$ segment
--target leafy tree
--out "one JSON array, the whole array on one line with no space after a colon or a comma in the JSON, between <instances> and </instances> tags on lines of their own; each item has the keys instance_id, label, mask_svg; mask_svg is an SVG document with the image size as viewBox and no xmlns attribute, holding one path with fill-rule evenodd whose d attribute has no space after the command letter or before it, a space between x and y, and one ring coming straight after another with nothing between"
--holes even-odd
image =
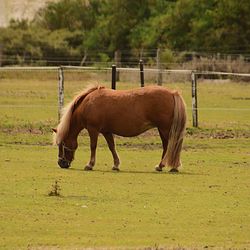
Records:
<instances>
[{"instance_id":1,"label":"leafy tree","mask_svg":"<svg viewBox=\"0 0 250 250\"><path fill-rule=\"evenodd\" d=\"M62 0L58 2L51 2L44 8L39 11L36 16L36 23L43 27L52 31L60 29L67 29L71 31L80 30L84 31L92 29L95 25L96 15L98 12L99 5L97 0L88 1L82 0Z\"/></svg>"},{"instance_id":2,"label":"leafy tree","mask_svg":"<svg viewBox=\"0 0 250 250\"><path fill-rule=\"evenodd\" d=\"M225 52L232 53L236 50L240 51L249 50L249 44L250 38L249 34L250 26L250 2L242 0L237 1L235 0L201 0L197 1L191 0L178 0L172 10L166 15L165 24L165 42L170 48L180 50Z\"/></svg>"},{"instance_id":3,"label":"leafy tree","mask_svg":"<svg viewBox=\"0 0 250 250\"><path fill-rule=\"evenodd\" d=\"M25 20L17 21L12 20L8 28L0 28L0 43L4 54L15 64L18 57L23 63L31 63L35 60L44 60L48 63L59 63L66 58L72 62L81 60L83 64L87 57L89 61L110 61L116 50L126 51L126 58L122 60L131 60L134 53L140 54L142 50L165 48L167 52L165 56L169 60L174 57L170 50L234 53L250 53L250 1L242 0L139 0L61 0L56 2L49 3L45 8L39 10L33 21L29 22ZM12 62L4 61L5 65Z\"/></svg>"},{"instance_id":4,"label":"leafy tree","mask_svg":"<svg viewBox=\"0 0 250 250\"><path fill-rule=\"evenodd\" d=\"M22 21L19 25L18 22L12 22L10 27L0 29L1 34L0 39L0 44L3 44L3 53L7 59L3 61L3 65L14 64L28 64L36 62L47 62L48 65L53 64L62 64L65 59L71 60L75 60L76 56L80 59L79 55L81 51L81 47L83 38L83 34L77 31L71 32L68 30L56 30L52 32L48 31L48 30L30 25L25 25Z\"/></svg>"},{"instance_id":5,"label":"leafy tree","mask_svg":"<svg viewBox=\"0 0 250 250\"><path fill-rule=\"evenodd\" d=\"M250 51L250 1L238 0L222 0L218 2L216 8L212 14L214 21L214 29L213 40L211 39L214 43L218 51L229 53L241 53L245 51Z\"/></svg>"},{"instance_id":6,"label":"leafy tree","mask_svg":"<svg viewBox=\"0 0 250 250\"><path fill-rule=\"evenodd\" d=\"M141 22L149 17L150 13L149 7L148 0L141 0L135 1L129 0L125 1L121 0L112 0L105 2L103 7L104 13L103 17L100 21L105 23L104 30L108 35L109 39L109 50L116 50L120 49L121 50L129 48L129 36L131 29L132 29Z\"/></svg>"}]
</instances>

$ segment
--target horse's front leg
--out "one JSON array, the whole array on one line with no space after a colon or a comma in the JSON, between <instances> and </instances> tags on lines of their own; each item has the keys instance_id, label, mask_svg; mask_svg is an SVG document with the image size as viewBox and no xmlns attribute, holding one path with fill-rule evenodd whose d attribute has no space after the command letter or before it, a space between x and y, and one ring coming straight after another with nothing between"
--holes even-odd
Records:
<instances>
[{"instance_id":1,"label":"horse's front leg","mask_svg":"<svg viewBox=\"0 0 250 250\"><path fill-rule=\"evenodd\" d=\"M120 161L117 153L115 147L114 138L112 134L110 133L106 133L104 134L103 134L108 144L110 150L112 154L114 162L114 165L112 169L113 170L119 171L119 167Z\"/></svg>"},{"instance_id":2,"label":"horse's front leg","mask_svg":"<svg viewBox=\"0 0 250 250\"><path fill-rule=\"evenodd\" d=\"M92 170L95 164L96 155L96 151L97 143L99 132L94 129L89 128L88 131L90 138L90 146L91 154L89 163L85 166L85 170Z\"/></svg>"}]
</instances>

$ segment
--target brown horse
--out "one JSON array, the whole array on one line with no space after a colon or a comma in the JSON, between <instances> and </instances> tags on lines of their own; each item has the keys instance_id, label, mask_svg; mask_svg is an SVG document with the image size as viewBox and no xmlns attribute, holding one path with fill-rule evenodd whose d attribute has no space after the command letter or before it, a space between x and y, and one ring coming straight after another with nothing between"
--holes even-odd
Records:
<instances>
[{"instance_id":1,"label":"brown horse","mask_svg":"<svg viewBox=\"0 0 250 250\"><path fill-rule=\"evenodd\" d=\"M90 160L84 170L92 170L95 164L97 140L100 133L104 136L106 140L113 157L114 163L113 170L119 170L120 161L115 148L113 134L126 137L131 137L136 136L152 128L157 127L162 141L163 151L161 160L155 169L160 172L166 164L171 167L171 171L178 171L177 168L181 165L180 158L185 128L186 120L185 104L182 98L178 92L169 90L165 88L157 86L153 86L130 90L113 90L100 86L95 86L87 89L74 98L72 102L67 106L60 122L57 128L52 130L55 132L54 141L59 147L59 156L58 163L61 168L69 168L74 158L74 153L77 148L77 138L81 130L86 128L90 137L90 143L91 155Z\"/></svg>"}]
</instances>

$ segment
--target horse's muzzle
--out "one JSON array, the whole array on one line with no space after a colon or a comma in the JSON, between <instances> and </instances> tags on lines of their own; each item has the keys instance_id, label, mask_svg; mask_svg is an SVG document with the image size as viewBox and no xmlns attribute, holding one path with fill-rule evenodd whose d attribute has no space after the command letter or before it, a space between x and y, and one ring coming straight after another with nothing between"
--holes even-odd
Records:
<instances>
[{"instance_id":1,"label":"horse's muzzle","mask_svg":"<svg viewBox=\"0 0 250 250\"><path fill-rule=\"evenodd\" d=\"M70 166L70 162L62 159L59 159L58 161L58 165L62 168L69 168Z\"/></svg>"}]
</instances>

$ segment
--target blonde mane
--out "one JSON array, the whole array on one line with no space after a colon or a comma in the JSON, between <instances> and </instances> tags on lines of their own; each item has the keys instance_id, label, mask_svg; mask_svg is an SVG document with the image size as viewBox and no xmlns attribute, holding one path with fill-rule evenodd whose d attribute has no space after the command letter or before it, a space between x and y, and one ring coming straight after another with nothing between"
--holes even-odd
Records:
<instances>
[{"instance_id":1,"label":"blonde mane","mask_svg":"<svg viewBox=\"0 0 250 250\"><path fill-rule=\"evenodd\" d=\"M70 123L72 115L77 106L81 103L86 96L92 92L99 89L105 88L105 87L97 85L90 85L85 89L75 96L71 102L63 108L62 115L62 116L56 130L58 132L54 133L53 140L54 145L59 145L67 135L69 131L70 127Z\"/></svg>"}]
</instances>

